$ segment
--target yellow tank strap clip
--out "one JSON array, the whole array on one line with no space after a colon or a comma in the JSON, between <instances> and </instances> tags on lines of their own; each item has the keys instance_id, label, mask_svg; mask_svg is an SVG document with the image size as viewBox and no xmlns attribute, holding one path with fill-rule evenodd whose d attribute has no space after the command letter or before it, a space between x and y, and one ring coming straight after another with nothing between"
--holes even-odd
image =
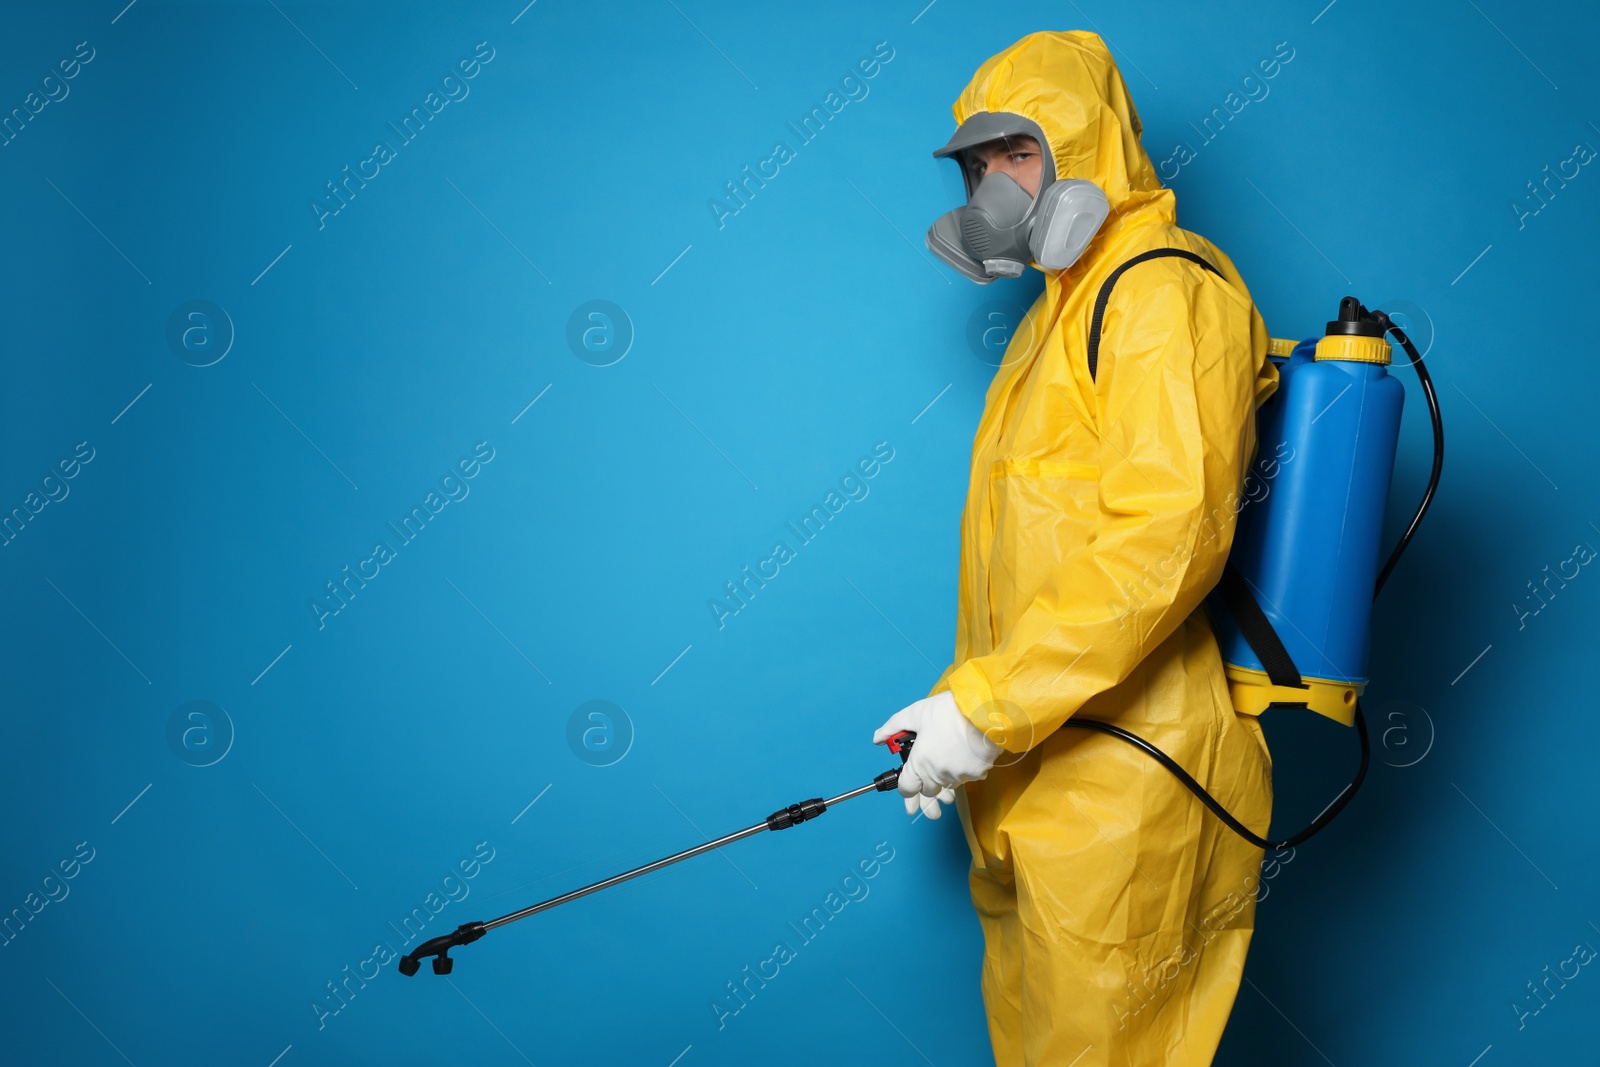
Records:
<instances>
[{"instance_id":1,"label":"yellow tank strap clip","mask_svg":"<svg viewBox=\"0 0 1600 1067\"><path fill-rule=\"evenodd\" d=\"M1285 339L1273 337L1269 338L1268 355L1286 357L1291 355L1298 342L1294 340Z\"/></svg>"},{"instance_id":2,"label":"yellow tank strap clip","mask_svg":"<svg viewBox=\"0 0 1600 1067\"><path fill-rule=\"evenodd\" d=\"M1265 672L1231 664L1224 664L1233 705L1238 713L1256 716L1276 705L1304 706L1347 727L1353 725L1356 701L1367 684L1301 676L1308 688L1298 689L1273 685Z\"/></svg>"}]
</instances>

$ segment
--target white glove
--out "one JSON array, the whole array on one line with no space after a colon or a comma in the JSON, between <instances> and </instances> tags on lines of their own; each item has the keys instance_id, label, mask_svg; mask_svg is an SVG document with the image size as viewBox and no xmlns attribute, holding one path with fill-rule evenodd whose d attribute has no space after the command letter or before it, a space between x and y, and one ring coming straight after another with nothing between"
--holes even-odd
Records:
<instances>
[{"instance_id":1,"label":"white glove","mask_svg":"<svg viewBox=\"0 0 1600 1067\"><path fill-rule=\"evenodd\" d=\"M953 804L955 799L953 790L947 787L935 796L912 796L903 798L907 815L915 816L919 808L924 815L931 819L940 819L942 812L941 802L948 804Z\"/></svg>"},{"instance_id":2,"label":"white glove","mask_svg":"<svg viewBox=\"0 0 1600 1067\"><path fill-rule=\"evenodd\" d=\"M938 801L954 802L953 786L984 778L1003 750L991 741L963 715L950 692L946 690L918 701L891 716L873 735L873 743L880 744L904 729L917 733L910 756L900 772L898 790L907 800L907 814L914 814L920 795L922 811L931 818L937 818Z\"/></svg>"}]
</instances>

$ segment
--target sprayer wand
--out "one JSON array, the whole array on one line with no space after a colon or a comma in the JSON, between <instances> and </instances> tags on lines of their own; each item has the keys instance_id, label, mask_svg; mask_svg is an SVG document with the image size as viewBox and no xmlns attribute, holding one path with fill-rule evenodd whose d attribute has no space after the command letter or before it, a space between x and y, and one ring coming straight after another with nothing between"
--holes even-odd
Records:
<instances>
[{"instance_id":1,"label":"sprayer wand","mask_svg":"<svg viewBox=\"0 0 1600 1067\"><path fill-rule=\"evenodd\" d=\"M762 821L737 831L489 921L465 923L451 933L425 941L398 962L398 970L410 977L419 971L421 958L433 956L433 973L444 975L451 973L454 960L447 954L451 948L478 940L491 930L640 876L764 831L786 829L816 817L832 806L869 792L884 792L896 789L901 770L897 768L878 774L871 783L830 798L813 798L779 809ZM902 768L909 757L915 736L914 731L902 731L887 739L888 749L901 757Z\"/></svg>"}]
</instances>

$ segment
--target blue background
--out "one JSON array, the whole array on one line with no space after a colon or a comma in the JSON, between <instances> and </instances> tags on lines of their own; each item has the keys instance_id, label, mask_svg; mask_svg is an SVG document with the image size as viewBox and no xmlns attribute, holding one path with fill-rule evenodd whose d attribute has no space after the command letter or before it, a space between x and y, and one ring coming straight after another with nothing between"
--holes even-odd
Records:
<instances>
[{"instance_id":1,"label":"blue background","mask_svg":"<svg viewBox=\"0 0 1600 1067\"><path fill-rule=\"evenodd\" d=\"M1034 29L1098 28L1117 53L1157 162L1186 140L1196 153L1174 178L1181 220L1234 258L1275 336L1314 335L1348 291L1412 324L1438 385L1450 443L1438 500L1378 603L1367 707L1377 746L1369 785L1329 831L1269 869L1248 968L1219 1063L1544 1063L1591 1046L1600 982L1586 967L1544 1004L1527 987L1600 938L1592 650L1600 582L1582 570L1542 606L1528 588L1599 537L1593 433L1592 286L1599 178L1586 165L1538 210L1525 184L1599 138L1594 13L1577 5L1313 3L813 4L776 9L694 0L628 6L111 3L10 6L0 47L0 109L16 108L85 40L94 56L0 151L7 351L0 508L63 489L0 550L7 633L0 914L69 890L6 936L0 986L14 1062L326 1064L989 1062L964 841L956 818L907 820L897 799L865 796L797 830L758 837L513 925L459 951L455 974L347 980L433 891L470 892L427 923L427 937L498 915L753 822L788 802L856 787L892 763L870 732L929 687L952 653L958 534L971 438L998 355L980 331L1031 301L1041 276L976 288L926 256L921 234L950 203L950 178L928 154L952 132L950 103L982 60ZM1348 730L1271 714L1281 833L1307 822L1355 765ZM720 629L709 604L881 441L894 452L855 500ZM494 458L335 615L311 607L481 442ZM1391 545L1426 482L1430 437L1414 375L1399 367L1409 395L1388 516ZM881 41L893 56L809 145L787 130ZM390 130L482 41L494 55L410 144ZM1294 56L1208 144L1194 129L1282 41ZM790 930L877 849L892 856L809 944ZM710 201L783 139L796 156L720 226ZM797 953L736 1015L710 1007L782 940ZM335 215L326 188L383 139L398 151ZM569 344L569 319L596 299L616 305L590 343ZM173 344L168 323L193 300L216 304L188 340ZM94 452L69 481L42 481L82 441ZM441 882L478 844L491 857L466 881Z\"/></svg>"}]
</instances>

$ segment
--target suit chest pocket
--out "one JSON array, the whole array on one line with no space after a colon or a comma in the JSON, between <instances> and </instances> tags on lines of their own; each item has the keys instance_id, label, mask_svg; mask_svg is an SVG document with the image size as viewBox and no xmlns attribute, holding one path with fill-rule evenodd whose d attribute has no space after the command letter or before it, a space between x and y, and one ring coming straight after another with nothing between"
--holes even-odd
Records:
<instances>
[{"instance_id":1,"label":"suit chest pocket","mask_svg":"<svg viewBox=\"0 0 1600 1067\"><path fill-rule=\"evenodd\" d=\"M1087 543L1098 509L1099 468L1093 464L1023 459L1004 459L993 462L988 481L992 535L988 566L991 622L1000 641L1066 555Z\"/></svg>"}]
</instances>

